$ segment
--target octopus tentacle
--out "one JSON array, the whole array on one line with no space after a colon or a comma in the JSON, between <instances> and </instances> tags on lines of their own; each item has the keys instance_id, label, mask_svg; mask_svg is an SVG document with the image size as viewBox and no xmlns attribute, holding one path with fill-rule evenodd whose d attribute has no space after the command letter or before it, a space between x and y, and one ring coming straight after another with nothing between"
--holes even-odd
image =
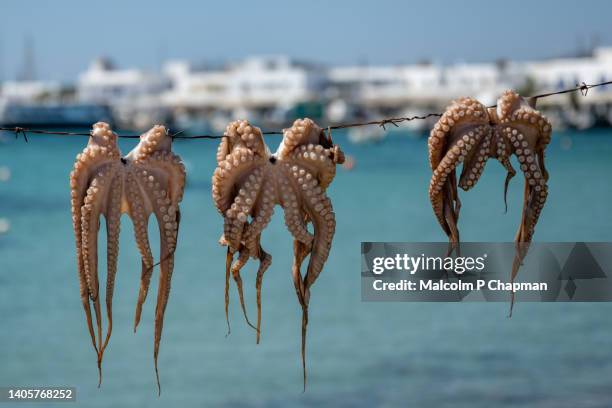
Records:
<instances>
[{"instance_id":1,"label":"octopus tentacle","mask_svg":"<svg viewBox=\"0 0 612 408\"><path fill-rule=\"evenodd\" d=\"M248 224L244 234L245 245L247 248L251 257L259 257L260 246L258 245L260 236L262 231L269 223L274 212L274 205L275 197L274 186L269 181L263 180L262 183L261 192L252 210L252 221Z\"/></svg>"},{"instance_id":2,"label":"octopus tentacle","mask_svg":"<svg viewBox=\"0 0 612 408\"><path fill-rule=\"evenodd\" d=\"M102 341L102 320L100 306L98 272L97 239L100 223L100 215L106 211L106 204L101 198L107 195L108 191L112 191L110 185L114 177L113 174L112 164L106 164L100 168L98 172L92 179L86 195L81 209L82 247L83 265L91 299L93 303L97 325L99 385L101 384L102 376L101 371L102 355L104 348Z\"/></svg>"},{"instance_id":3,"label":"octopus tentacle","mask_svg":"<svg viewBox=\"0 0 612 408\"><path fill-rule=\"evenodd\" d=\"M134 172L128 172L126 176L126 192L129 204L129 214L133 224L136 243L141 256L141 271L140 286L135 315L134 328L134 332L136 331L140 321L142 311L142 307L146 298L154 265L153 255L150 246L148 235L148 214L145 216L145 204L141 189L136 179Z\"/></svg>"},{"instance_id":4,"label":"octopus tentacle","mask_svg":"<svg viewBox=\"0 0 612 408\"><path fill-rule=\"evenodd\" d=\"M256 343L259 344L260 340L261 328L262 308L261 295L261 291L264 273L268 269L272 262L272 258L270 254L266 253L259 244L259 256L260 264L257 272L256 281L257 310L257 326L256 328L257 332Z\"/></svg>"},{"instance_id":5,"label":"octopus tentacle","mask_svg":"<svg viewBox=\"0 0 612 408\"><path fill-rule=\"evenodd\" d=\"M81 207L82 239L83 264L85 273L86 281L91 298L94 302L98 297L97 255L97 234L99 227L99 221L100 209L95 201L99 201L98 197L103 194L100 189L104 187L103 184L108 175L104 173L98 173L87 190L83 206Z\"/></svg>"},{"instance_id":6,"label":"octopus tentacle","mask_svg":"<svg viewBox=\"0 0 612 408\"><path fill-rule=\"evenodd\" d=\"M251 150L241 148L237 148L216 168L213 177L213 198L216 206L220 213L224 214L229 208L233 201L233 190L236 183L239 183L242 177L252 171L253 169L262 165L262 160L258 159Z\"/></svg>"},{"instance_id":7,"label":"octopus tentacle","mask_svg":"<svg viewBox=\"0 0 612 408\"><path fill-rule=\"evenodd\" d=\"M225 212L224 233L225 239L230 247L235 250L239 249L245 227L249 216L251 212L262 184L263 172L260 168L255 168L251 174L245 177L245 179L242 183L235 185L238 191L234 198L231 207Z\"/></svg>"},{"instance_id":8,"label":"octopus tentacle","mask_svg":"<svg viewBox=\"0 0 612 408\"><path fill-rule=\"evenodd\" d=\"M144 168L153 169L158 168L168 175L168 179L174 181L170 184L169 182L167 194L170 199L173 203L178 203L183 200L184 186L186 178L186 173L185 168L179 156L167 150L163 150L161 151L156 151L149 157L144 158L136 162L136 164Z\"/></svg>"},{"instance_id":9,"label":"octopus tentacle","mask_svg":"<svg viewBox=\"0 0 612 408\"><path fill-rule=\"evenodd\" d=\"M263 137L259 129L251 126L245 121L236 121L229 124L226 129L226 137L222 138L217 154L218 166L213 174L212 187L213 199L219 212L224 215L229 208L234 199L233 192L235 184L255 168L266 164L266 160L269 154L263 142Z\"/></svg>"},{"instance_id":10,"label":"octopus tentacle","mask_svg":"<svg viewBox=\"0 0 612 408\"><path fill-rule=\"evenodd\" d=\"M312 120L308 118L303 119L296 119L292 125L292 127L283 131L283 138L277 150L277 156L280 160L284 160L290 157L293 151L301 145L321 145L321 128L316 125Z\"/></svg>"},{"instance_id":11,"label":"octopus tentacle","mask_svg":"<svg viewBox=\"0 0 612 408\"><path fill-rule=\"evenodd\" d=\"M292 166L294 179L305 193L302 206L306 214L301 220L303 224L308 220L312 222L314 227L314 236L311 240L305 241L297 236L294 246L295 261L292 273L302 311L302 357L304 381L304 390L306 385L306 376L305 355L306 333L308 321L308 307L310 295L310 288L320 273L329 254L335 229L335 218L331 202L315 178L307 177L309 173L301 177L299 166ZM302 262L307 254L311 254L306 274L303 279L300 271Z\"/></svg>"},{"instance_id":12,"label":"octopus tentacle","mask_svg":"<svg viewBox=\"0 0 612 408\"><path fill-rule=\"evenodd\" d=\"M547 181L540 167L536 154L530 152L528 148L528 152L519 156L521 167L525 177L525 186L523 210L521 222L516 235L515 240L517 244L517 251L511 274L511 281L514 281L531 242L539 216L545 204L548 193Z\"/></svg>"},{"instance_id":13,"label":"octopus tentacle","mask_svg":"<svg viewBox=\"0 0 612 408\"><path fill-rule=\"evenodd\" d=\"M85 312L87 325L95 352L98 356L99 352L97 347L95 333L93 323L90 303L89 290L83 264L82 247L82 217L81 213L82 199L77 190L77 168L71 174L71 196L73 225L75 233L77 253L77 269L79 281L80 298ZM78 160L76 164L81 164Z\"/></svg>"},{"instance_id":14,"label":"octopus tentacle","mask_svg":"<svg viewBox=\"0 0 612 408\"><path fill-rule=\"evenodd\" d=\"M445 155L452 138L452 134L457 130L465 126L470 127L474 125L483 125L489 122L486 112L486 108L479 102L472 98L461 98L453 102L447 109L431 131L428 141L429 160L432 171L436 169Z\"/></svg>"},{"instance_id":15,"label":"octopus tentacle","mask_svg":"<svg viewBox=\"0 0 612 408\"><path fill-rule=\"evenodd\" d=\"M444 185L443 201L444 205L443 210L444 221L447 228L447 235L449 238L449 245L447 255L449 257L455 248L459 249L459 244L460 240L458 227L457 227L461 205L461 202L458 195L456 176L454 169L449 175L448 181Z\"/></svg>"},{"instance_id":16,"label":"octopus tentacle","mask_svg":"<svg viewBox=\"0 0 612 408\"><path fill-rule=\"evenodd\" d=\"M535 109L535 100L531 104L517 94L511 91L506 91L498 101L496 114L505 133L506 139L512 146L513 153L516 155L525 178L524 200L521 223L515 238L516 246L516 253L510 278L513 282L526 255L541 211L545 203L548 192L547 186L548 174L544 165L544 150L550 141L551 135L551 128L550 123L540 112ZM512 296L510 315L514 304L514 296Z\"/></svg>"},{"instance_id":17,"label":"octopus tentacle","mask_svg":"<svg viewBox=\"0 0 612 408\"><path fill-rule=\"evenodd\" d=\"M240 275L240 271L244 266L247 262L249 258L249 251L243 246L239 251L239 255L235 262L232 264L231 269L232 275L236 283L239 296L239 299L243 313L243 314L248 325L254 329L257 330L257 329L250 321L247 314L243 291L242 279Z\"/></svg>"},{"instance_id":18,"label":"octopus tentacle","mask_svg":"<svg viewBox=\"0 0 612 408\"><path fill-rule=\"evenodd\" d=\"M429 160L433 173L429 188L429 195L436 218L447 235L453 248L459 242L459 234L456 226L459 215L460 203L458 197L455 170L459 163L463 162L464 169L460 180L460 186L464 189L469 189L478 181L488 154L484 148L490 141L488 119L486 108L479 102L471 98L462 98L452 103L431 131L428 141Z\"/></svg>"},{"instance_id":19,"label":"octopus tentacle","mask_svg":"<svg viewBox=\"0 0 612 408\"><path fill-rule=\"evenodd\" d=\"M516 149L521 169L525 177L525 181L528 188L526 192L527 205L523 210L524 212L529 211L526 215L524 229L527 230L516 238L521 242L530 242L539 214L545 203L547 192L547 176L540 167L538 156L528 147L522 149ZM524 146L528 146L526 142Z\"/></svg>"},{"instance_id":20,"label":"octopus tentacle","mask_svg":"<svg viewBox=\"0 0 612 408\"><path fill-rule=\"evenodd\" d=\"M336 164L331 157L331 150L323 148L321 145L307 144L309 145L301 145L293 154L290 161L298 161L312 174L317 176L322 188L327 188L335 176L336 168Z\"/></svg>"},{"instance_id":21,"label":"octopus tentacle","mask_svg":"<svg viewBox=\"0 0 612 408\"><path fill-rule=\"evenodd\" d=\"M507 126L503 127L496 126L493 131L494 135L494 140L491 146L491 157L495 157L502 165L506 170L506 179L504 182L504 212L508 212L508 188L512 179L516 174L516 172L510 161L510 154L512 154L514 148L513 146L517 130ZM496 120L497 114L495 110L491 109L489 112Z\"/></svg>"},{"instance_id":22,"label":"octopus tentacle","mask_svg":"<svg viewBox=\"0 0 612 408\"><path fill-rule=\"evenodd\" d=\"M159 286L155 311L154 328L154 362L157 384L159 393L161 393L161 389L158 366L158 358L161 338L163 328L164 316L169 296L171 283L172 274L174 266L174 260L173 251L169 250L168 238L162 235L160 239L160 259L161 257L160 266Z\"/></svg>"},{"instance_id":23,"label":"octopus tentacle","mask_svg":"<svg viewBox=\"0 0 612 408\"><path fill-rule=\"evenodd\" d=\"M322 188L327 188L335 176L336 172L336 164L344 161L342 159L338 161L334 156L334 148L329 141L323 134L322 129L318 126L310 119L297 119L290 129L284 131L283 140L278 148L277 155L279 159L288 162L299 162L310 174L318 179Z\"/></svg>"},{"instance_id":24,"label":"octopus tentacle","mask_svg":"<svg viewBox=\"0 0 612 408\"><path fill-rule=\"evenodd\" d=\"M178 232L178 226L180 219L180 213L177 206L172 203L167 191L168 181L150 169L147 173L144 169L140 174L140 187L146 197L157 220L160 234L160 269L159 284L155 314L154 345L154 355L157 379L159 388L159 376L157 368L157 360L163 324L163 319L169 295L171 280L174 264L174 254ZM138 302L137 318L139 319L143 304L146 298L153 268L147 268L142 280Z\"/></svg>"},{"instance_id":25,"label":"octopus tentacle","mask_svg":"<svg viewBox=\"0 0 612 408\"><path fill-rule=\"evenodd\" d=\"M106 297L106 305L108 324L106 337L100 352L102 356L109 342L112 332L113 323L112 312L112 300L114 292L114 288L118 257L119 243L121 208L121 197L123 188L121 175L118 172L111 181L110 192L107 202L106 218L107 240L107 274Z\"/></svg>"},{"instance_id":26,"label":"octopus tentacle","mask_svg":"<svg viewBox=\"0 0 612 408\"><path fill-rule=\"evenodd\" d=\"M433 173L430 183L429 190L429 196L435 214L440 224L453 243L459 241L453 232L456 225L456 218L458 218L458 211L455 210L456 203L454 199L457 195L455 167L464 159L466 150L462 150L460 146L456 144L450 148Z\"/></svg>"},{"instance_id":27,"label":"octopus tentacle","mask_svg":"<svg viewBox=\"0 0 612 408\"><path fill-rule=\"evenodd\" d=\"M112 179L112 175L108 166L104 167L93 178L87 191L81 210L82 243L83 265L91 299L95 301L98 297L99 290L98 285L97 262L97 234L99 227L99 217L104 211L100 197L104 196Z\"/></svg>"},{"instance_id":28,"label":"octopus tentacle","mask_svg":"<svg viewBox=\"0 0 612 408\"><path fill-rule=\"evenodd\" d=\"M295 239L308 245L313 241L313 235L307 230L305 221L303 215L303 200L298 201L298 195L292 191L294 187L300 192L310 192L309 186L311 182L317 183L310 173L306 173L304 169L296 165L291 166L285 162L285 167L288 173L292 175L293 181L287 177L279 180L280 202L285 214L285 223L289 231Z\"/></svg>"},{"instance_id":29,"label":"octopus tentacle","mask_svg":"<svg viewBox=\"0 0 612 408\"><path fill-rule=\"evenodd\" d=\"M261 331L261 290L264 273L270 265L272 260L271 256L264 251L260 244L261 233L270 220L274 210L274 203L275 195L273 189L272 183L264 180L261 190L262 192L259 196L252 210L252 222L247 225L244 235L245 246L250 256L259 259L260 263L257 273L256 281L257 305L257 332L256 343L259 344Z\"/></svg>"},{"instance_id":30,"label":"octopus tentacle","mask_svg":"<svg viewBox=\"0 0 612 408\"><path fill-rule=\"evenodd\" d=\"M259 193L262 187L263 173L262 169L256 168L250 175L246 176L243 182L238 185L238 191L230 208L226 211L226 215L224 225L224 236L227 244L233 251L238 250L239 254L238 258L231 268L232 275L237 285L240 303L242 308L245 319L248 325L256 329L251 323L248 317L245 304L242 284L242 280L240 276L240 271L248 260L250 250L241 242L244 242L245 230L249 227L248 217L252 212Z\"/></svg>"},{"instance_id":31,"label":"octopus tentacle","mask_svg":"<svg viewBox=\"0 0 612 408\"><path fill-rule=\"evenodd\" d=\"M231 333L231 328L229 318L229 294L230 278L231 266L233 258L233 253L231 249L227 244L223 237L220 241L220 245L227 245L226 262L225 287L225 313L228 332L227 330L226 337Z\"/></svg>"},{"instance_id":32,"label":"octopus tentacle","mask_svg":"<svg viewBox=\"0 0 612 408\"><path fill-rule=\"evenodd\" d=\"M301 344L301 353L303 372L303 385L305 391L307 378L305 357L306 353L306 339L308 319L308 308L309 298L306 293L306 288L301 275L301 266L304 260L311 252L312 247L309 246L303 243L298 240L294 240L294 259L292 269L292 276L299 303L302 309Z\"/></svg>"},{"instance_id":33,"label":"octopus tentacle","mask_svg":"<svg viewBox=\"0 0 612 408\"><path fill-rule=\"evenodd\" d=\"M316 181L312 181L311 186L313 193L305 202L305 209L309 219L313 223L314 231L314 236L312 244L312 251L304 280L308 294L309 289L318 277L328 257L336 227L335 216L331 201L324 192L317 187Z\"/></svg>"},{"instance_id":34,"label":"octopus tentacle","mask_svg":"<svg viewBox=\"0 0 612 408\"><path fill-rule=\"evenodd\" d=\"M489 126L481 125L475 129L473 137L468 133L467 141L464 134L463 142L465 143L463 151L467 151L467 155L459 157L459 161L463 163L463 167L459 181L459 186L466 192L476 185L484 169L487 160L489 156L489 151L491 136L491 130Z\"/></svg>"}]
</instances>

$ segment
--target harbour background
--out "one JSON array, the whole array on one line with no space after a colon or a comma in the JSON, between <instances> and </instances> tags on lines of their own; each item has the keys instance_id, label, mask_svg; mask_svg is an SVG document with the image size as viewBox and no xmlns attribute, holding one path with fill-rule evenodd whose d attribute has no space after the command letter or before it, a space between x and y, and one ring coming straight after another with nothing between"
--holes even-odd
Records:
<instances>
[{"instance_id":1,"label":"harbour background","mask_svg":"<svg viewBox=\"0 0 612 408\"><path fill-rule=\"evenodd\" d=\"M68 175L87 138L31 135L29 144L9 133L0 133L0 386L76 386L78 406L193 407L383 406L587 408L612 407L612 304L516 304L513 317L508 319L508 303L361 303L360 272L360 241L445 241L426 194L430 176L425 136L433 121L417 121L398 129L361 128L354 132L333 132L333 138L352 159L352 170L340 169L329 191L337 216L337 230L328 262L312 290L307 348L308 386L303 394L300 352L300 311L290 275L292 244L279 209L261 238L274 260L264 279L262 343L255 345L255 332L244 323L233 282L231 290L231 335L225 338L224 285L225 250L217 244L223 221L212 204L210 187L217 142L176 140L172 148L185 159L188 175L175 269L159 358L162 393L158 398L153 363L153 299L157 289L157 270L138 333L131 331L141 268L130 221L123 217L114 305L114 331L104 359L102 388L97 388L97 368L80 301L70 211ZM192 0L165 2L108 0L104 2L3 0L0 30L0 124L62 129L106 120L128 133L147 130L156 122L193 133L219 133L230 120L245 118L266 129L280 129L298 117L310 116L323 126L336 121L358 121L441 111L453 98L470 95L489 105L508 87L527 95L612 79L612 3L606 0L572 1L545 0L523 4L475 0L468 4L450 1L420 2L347 0L298 2L203 2ZM535 241L612 241L612 189L611 86L590 90L588 96L568 95L543 99L538 105L554 122L553 140L546 150L551 192L535 232ZM511 241L520 221L524 181L517 175L510 185L508 214L503 213L503 167L492 160L475 189L460 195L463 203L460 227L464 241ZM250 316L255 316L254 264L246 266L243 273ZM121 139L121 150L128 152L137 141ZM158 247L154 221L150 225L152 248ZM105 226L101 226L99 248L105 247ZM273 151L280 137L265 138Z\"/></svg>"},{"instance_id":2,"label":"harbour background","mask_svg":"<svg viewBox=\"0 0 612 408\"><path fill-rule=\"evenodd\" d=\"M9 180L0 184L0 216L10 220L11 229L0 237L0 384L10 386L61 385L77 387L77 406L221 406L226 407L301 406L368 407L372 406L501 407L608 407L612 399L612 305L608 303L587 304L517 304L512 319L507 318L508 304L361 303L360 296L360 241L443 241L445 237L432 214L427 194L429 176L426 141L403 129L376 144L351 144L343 132L334 132L334 139L355 161L352 171L340 170L329 191L337 216L337 230L329 260L312 291L307 349L308 389L302 394L300 351L300 312L290 275L291 241L278 211L263 236L263 244L274 260L264 279L262 343L255 346L255 332L244 324L233 282L231 289L231 334L227 339L223 302L225 250L217 244L223 224L211 201L210 179L215 163L216 141L175 141L173 149L185 159L188 175L176 264L159 359L162 393L158 399L152 357L153 297L148 298L138 333L131 332L141 264L129 220L123 216L118 272L114 300L114 331L104 359L102 389L97 388L96 360L87 331L78 293L74 242L69 211L68 176L76 154L84 147L87 138L32 135L28 144L6 132L0 147L0 165L10 169ZM555 132L546 157L550 175L550 194L535 233L536 241L612 241L611 199L612 140L607 129ZM503 167L491 160L476 189L460 195L463 203L460 225L464 241L512 241L520 219L523 181L517 176L510 185L508 214L503 213ZM243 272L250 316L255 314L254 263ZM281 138L272 135L266 139L273 151ZM121 148L126 153L136 141L122 139ZM156 249L155 225L151 222L152 247ZM100 248L106 247L102 226ZM151 296L157 292L154 278Z\"/></svg>"},{"instance_id":3,"label":"harbour background","mask_svg":"<svg viewBox=\"0 0 612 408\"><path fill-rule=\"evenodd\" d=\"M425 60L416 64L372 65L367 64L331 66L317 61L301 60L284 55L263 56L253 55L237 61L226 61L218 65L195 64L187 60L166 60L158 71L150 71L136 67L120 68L108 57L98 57L71 82L35 79L27 70L28 64L34 64L32 44L25 42L24 60L25 74L18 80L6 80L0 84L0 125L48 127L87 126L92 122L102 120L123 128L143 130L152 123L162 123L189 133L222 133L227 123L234 118L246 118L266 128L289 126L294 118L307 116L320 123L338 124L381 119L387 117L404 117L442 111L452 99L468 95L476 98L486 105L493 105L504 90L512 89L526 96L612 80L612 47L600 46L571 51L569 55L531 61L519 61L507 59L485 62L458 62L446 64ZM566 128L581 129L612 126L612 84L590 90L588 98L581 98L576 94L556 95L539 101L538 108L545 112L557 130ZM384 138L384 131L351 130L348 135L354 141ZM434 124L435 118L409 123L410 128L424 133Z\"/></svg>"}]
</instances>

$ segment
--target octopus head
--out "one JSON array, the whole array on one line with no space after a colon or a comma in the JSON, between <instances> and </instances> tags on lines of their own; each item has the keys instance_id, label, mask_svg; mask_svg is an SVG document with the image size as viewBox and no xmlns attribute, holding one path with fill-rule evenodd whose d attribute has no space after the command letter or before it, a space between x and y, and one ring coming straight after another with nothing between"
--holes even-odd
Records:
<instances>
[{"instance_id":1,"label":"octopus head","mask_svg":"<svg viewBox=\"0 0 612 408\"><path fill-rule=\"evenodd\" d=\"M130 160L142 160L150 156L154 151L171 151L172 137L168 134L168 130L162 125L157 125L141 135L139 144L128 154L127 159Z\"/></svg>"},{"instance_id":2,"label":"octopus head","mask_svg":"<svg viewBox=\"0 0 612 408\"><path fill-rule=\"evenodd\" d=\"M151 150L171 150L171 145L172 139L168 133L168 130L164 126L160 125L156 125L145 133L140 136L141 145L145 148Z\"/></svg>"},{"instance_id":3,"label":"octopus head","mask_svg":"<svg viewBox=\"0 0 612 408\"><path fill-rule=\"evenodd\" d=\"M297 147L301 145L320 145L326 148L331 148L333 145L329 138L327 138L324 132L315 122L308 118L297 119L289 129L285 129L283 133L284 135L283 139L277 151L277 156L281 159L287 157Z\"/></svg>"},{"instance_id":4,"label":"octopus head","mask_svg":"<svg viewBox=\"0 0 612 408\"><path fill-rule=\"evenodd\" d=\"M510 121L512 114L522 106L527 104L525 100L518 94L511 90L506 90L501 96L498 101L496 111L495 111L497 119L502 123Z\"/></svg>"},{"instance_id":5,"label":"octopus head","mask_svg":"<svg viewBox=\"0 0 612 408\"><path fill-rule=\"evenodd\" d=\"M270 155L269 151L264 142L262 133L260 129L254 126L251 126L247 120L238 120L230 123L226 128L225 135L219 147L218 154L218 160L224 160L235 148L245 148L252 151L256 155L262 157L266 157Z\"/></svg>"},{"instance_id":6,"label":"octopus head","mask_svg":"<svg viewBox=\"0 0 612 408\"><path fill-rule=\"evenodd\" d=\"M102 122L98 122L93 125L90 139L90 143L95 144L101 146L115 146L117 141L117 134L113 132L109 124Z\"/></svg>"}]
</instances>

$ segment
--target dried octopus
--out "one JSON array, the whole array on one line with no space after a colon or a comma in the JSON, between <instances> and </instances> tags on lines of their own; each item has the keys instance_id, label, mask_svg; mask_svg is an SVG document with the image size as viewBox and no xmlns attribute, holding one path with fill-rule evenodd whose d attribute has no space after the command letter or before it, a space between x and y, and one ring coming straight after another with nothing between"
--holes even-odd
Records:
<instances>
[{"instance_id":1,"label":"dried octopus","mask_svg":"<svg viewBox=\"0 0 612 408\"><path fill-rule=\"evenodd\" d=\"M265 252L260 243L261 233L269 222L276 203L284 209L285 223L294 240L294 255L292 275L297 296L302 309L302 356L304 387L306 383L305 345L310 289L322 270L329 253L335 229L335 217L330 199L326 196L326 189L335 177L336 165L344 161L344 154L311 119L296 120L291 128L284 131L283 139L276 153L272 155L264 142L260 129L251 125L246 121L235 121L228 126L217 152L218 165L212 179L212 196L217 208L224 218L224 233L220 240L221 244L227 246L225 299L225 310L229 333L228 307L230 271L237 285L241 306L248 324L256 329L259 344L261 321L261 290L263 275L271 263L271 255ZM249 322L245 308L240 271L250 257L260 261L256 279L257 305L257 322L255 327ZM310 255L306 275L302 277L301 264ZM312 222L314 233L308 231L307 224ZM233 262L236 252L238 258Z\"/></svg>"},{"instance_id":2,"label":"dried octopus","mask_svg":"<svg viewBox=\"0 0 612 408\"><path fill-rule=\"evenodd\" d=\"M141 283L137 301L134 331L138 326L155 264L148 240L148 218L153 213L157 219L160 232L160 275L155 318L154 341L154 357L157 382L159 387L157 361L165 311L168 300L180 219L179 203L182 199L185 182L185 170L180 158L171 151L172 139L163 126L156 126L140 137L140 143L124 158L117 145L117 136L105 122L94 124L87 146L77 158L70 176L72 215L76 241L78 273L81 297L93 346L98 356L98 367L101 383L101 362L112 332L112 302L117 263L121 213L127 213L134 225L135 237L141 256ZM100 310L97 237L100 226L100 215L106 218L107 249L106 309L108 324L105 340L102 342L102 319ZM94 330L92 318L92 303L98 330Z\"/></svg>"},{"instance_id":3,"label":"dried octopus","mask_svg":"<svg viewBox=\"0 0 612 408\"><path fill-rule=\"evenodd\" d=\"M504 192L504 202L510 180L516 173L510 161L510 155L515 153L525 178L524 198L521 222L515 238L516 251L510 280L514 281L532 239L538 219L543 208L548 194L547 183L549 176L544 163L544 151L551 138L551 124L535 107L535 99L528 101L511 91L507 91L502 94L495 107L488 108L473 98L462 98L454 102L444 113L432 130L428 141L429 149L429 160L433 173L429 188L429 195L435 215L449 239L449 253L459 247L459 232L457 226L461 204L458 196L457 185L466 191L475 186L483 171L488 157L498 159L507 171ZM464 163L458 182L455 170L459 163ZM512 294L512 306L515 299Z\"/></svg>"}]
</instances>

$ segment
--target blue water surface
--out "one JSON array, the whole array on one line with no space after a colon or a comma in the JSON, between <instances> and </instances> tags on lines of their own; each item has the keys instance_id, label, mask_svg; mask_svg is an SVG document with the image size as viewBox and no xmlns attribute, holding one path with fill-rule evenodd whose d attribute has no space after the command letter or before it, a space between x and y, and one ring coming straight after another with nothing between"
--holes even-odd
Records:
<instances>
[{"instance_id":1,"label":"blue water surface","mask_svg":"<svg viewBox=\"0 0 612 408\"><path fill-rule=\"evenodd\" d=\"M95 407L122 406L157 407L219 406L238 407L334 406L535 407L612 407L612 304L517 304L513 318L507 319L507 303L362 303L360 299L360 241L439 241L446 240L432 213L427 194L430 172L427 162L426 141L398 133L375 145L351 145L341 133L333 137L356 162L353 171L340 170L329 190L337 216L337 230L329 260L312 290L307 358L309 376L307 391L303 394L300 352L301 314L290 274L292 243L279 210L263 236L263 245L274 258L264 280L262 342L256 346L254 331L245 325L233 285L231 310L232 332L227 339L224 311L224 249L217 244L223 223L211 200L211 175L215 165L216 141L177 141L173 149L184 158L188 172L175 270L159 359L162 393L158 398L153 367L153 332L154 296L149 296L138 333L131 331L141 264L129 220L124 216L114 303L114 333L104 359L102 388L97 388L96 355L92 349L78 293L74 240L70 217L68 176L76 154L85 146L86 138L30 136L30 144L7 135L0 147L0 166L8 166L13 176L0 186L0 217L10 220L11 230L0 237L0 386L76 386L78 406ZM556 133L546 155L550 178L550 196L536 230L536 241L612 241L612 131ZM477 187L462 195L461 234L464 241L512 241L520 219L523 183L519 176L510 185L508 211L505 215L502 196L505 173L499 163L491 161ZM243 271L250 316L255 317L255 262ZM122 149L127 152L136 141L121 140ZM150 230L154 249L158 246L152 221ZM105 248L104 231L99 246Z\"/></svg>"}]
</instances>

